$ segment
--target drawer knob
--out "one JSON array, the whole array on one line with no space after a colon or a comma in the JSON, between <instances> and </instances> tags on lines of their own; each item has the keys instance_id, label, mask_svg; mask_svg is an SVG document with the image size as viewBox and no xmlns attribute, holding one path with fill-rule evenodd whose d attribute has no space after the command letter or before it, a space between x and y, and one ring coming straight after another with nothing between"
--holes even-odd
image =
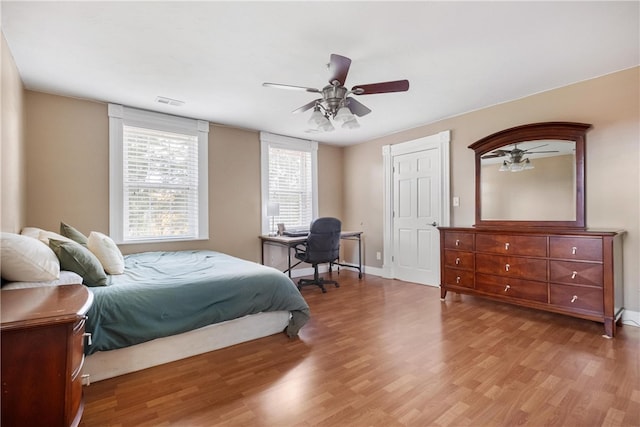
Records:
<instances>
[{"instance_id":1,"label":"drawer knob","mask_svg":"<svg viewBox=\"0 0 640 427\"><path fill-rule=\"evenodd\" d=\"M574 295L571 300L571 303L574 303L578 298L578 296Z\"/></svg>"},{"instance_id":2,"label":"drawer knob","mask_svg":"<svg viewBox=\"0 0 640 427\"><path fill-rule=\"evenodd\" d=\"M505 249L506 251L510 249L509 248L510 245L507 241L505 244Z\"/></svg>"},{"instance_id":3,"label":"drawer knob","mask_svg":"<svg viewBox=\"0 0 640 427\"><path fill-rule=\"evenodd\" d=\"M85 332L83 335L87 340L87 345L91 346L92 344L92 337L91 333L89 333Z\"/></svg>"},{"instance_id":4,"label":"drawer knob","mask_svg":"<svg viewBox=\"0 0 640 427\"><path fill-rule=\"evenodd\" d=\"M457 276L456 279L456 284L459 284L461 279L460 276Z\"/></svg>"},{"instance_id":5,"label":"drawer knob","mask_svg":"<svg viewBox=\"0 0 640 427\"><path fill-rule=\"evenodd\" d=\"M510 268L510 266L507 262L507 264L505 264L505 271L506 271L508 272Z\"/></svg>"},{"instance_id":6,"label":"drawer knob","mask_svg":"<svg viewBox=\"0 0 640 427\"><path fill-rule=\"evenodd\" d=\"M573 246L575 247L572 247L572 253L574 256L577 252L577 247Z\"/></svg>"},{"instance_id":7,"label":"drawer knob","mask_svg":"<svg viewBox=\"0 0 640 427\"><path fill-rule=\"evenodd\" d=\"M574 279L575 279L577 275L577 271L573 271L572 274L571 278Z\"/></svg>"},{"instance_id":8,"label":"drawer knob","mask_svg":"<svg viewBox=\"0 0 640 427\"><path fill-rule=\"evenodd\" d=\"M81 377L81 379L82 385L87 386L91 385L90 384L90 374L83 374Z\"/></svg>"},{"instance_id":9,"label":"drawer knob","mask_svg":"<svg viewBox=\"0 0 640 427\"><path fill-rule=\"evenodd\" d=\"M511 288L510 285L507 284L504 290L504 292L506 292Z\"/></svg>"},{"instance_id":10,"label":"drawer knob","mask_svg":"<svg viewBox=\"0 0 640 427\"><path fill-rule=\"evenodd\" d=\"M460 263L460 258L458 258L460 257L456 258L455 263L457 265L461 264Z\"/></svg>"},{"instance_id":11,"label":"drawer knob","mask_svg":"<svg viewBox=\"0 0 640 427\"><path fill-rule=\"evenodd\" d=\"M458 239L456 239L455 244L455 246L459 246L460 242L460 240Z\"/></svg>"}]
</instances>

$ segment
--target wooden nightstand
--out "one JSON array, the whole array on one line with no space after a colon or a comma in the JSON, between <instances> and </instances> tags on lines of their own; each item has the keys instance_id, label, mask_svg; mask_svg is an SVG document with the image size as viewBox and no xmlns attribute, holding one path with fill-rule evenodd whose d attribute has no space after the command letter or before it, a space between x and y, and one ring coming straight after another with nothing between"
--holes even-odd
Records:
<instances>
[{"instance_id":1,"label":"wooden nightstand","mask_svg":"<svg viewBox=\"0 0 640 427\"><path fill-rule=\"evenodd\" d=\"M0 291L1 321L0 328L2 393L1 398L1 426L22 426L31 425L54 426L75 426L79 424L84 408L82 396L82 368L84 361L85 315L93 301L93 295L84 285L66 285L52 287L6 290Z\"/></svg>"}]
</instances>

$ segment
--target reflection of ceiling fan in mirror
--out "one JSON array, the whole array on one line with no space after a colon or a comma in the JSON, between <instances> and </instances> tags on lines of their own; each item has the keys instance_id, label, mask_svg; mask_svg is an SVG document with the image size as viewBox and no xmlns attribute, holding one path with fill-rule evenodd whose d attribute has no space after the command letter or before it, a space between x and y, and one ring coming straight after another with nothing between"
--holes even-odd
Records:
<instances>
[{"instance_id":1,"label":"reflection of ceiling fan in mirror","mask_svg":"<svg viewBox=\"0 0 640 427\"><path fill-rule=\"evenodd\" d=\"M407 91L409 87L409 80L401 80L361 85L356 85L349 90L344 86L351 62L349 58L335 54L331 54L330 61L327 65L330 73L329 84L320 89L263 82L263 86L303 91L322 94L321 98L316 99L293 111L295 113L303 112L313 108L314 110L309 120L309 124L315 127L310 131L333 131L334 127L329 119L342 124L343 128L351 129L360 127L355 116L361 117L371 112L370 109L349 95L364 95Z\"/></svg>"},{"instance_id":2,"label":"reflection of ceiling fan in mirror","mask_svg":"<svg viewBox=\"0 0 640 427\"><path fill-rule=\"evenodd\" d=\"M508 160L504 160L499 170L504 171L518 172L524 170L529 170L534 168L534 167L529 158L523 158L527 154L537 154L558 152L557 150L543 151L532 151L548 145L548 143L531 148L522 150L517 147L515 143L513 150L503 149L499 149L481 157L483 159L488 159L509 156Z\"/></svg>"}]
</instances>

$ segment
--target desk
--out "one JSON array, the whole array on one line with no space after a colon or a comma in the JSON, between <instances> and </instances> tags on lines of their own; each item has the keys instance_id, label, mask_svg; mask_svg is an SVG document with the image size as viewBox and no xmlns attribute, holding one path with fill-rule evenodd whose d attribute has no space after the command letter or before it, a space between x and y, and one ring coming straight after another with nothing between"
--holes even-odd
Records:
<instances>
[{"instance_id":1,"label":"desk","mask_svg":"<svg viewBox=\"0 0 640 427\"><path fill-rule=\"evenodd\" d=\"M298 237L262 235L258 237L261 239L261 261L264 266L264 248L265 244L269 245L287 247L288 268L282 272L287 273L291 278L291 270L303 261L298 261L295 265L291 265L291 249L297 245L306 242L307 238L306 236ZM333 265L357 269L359 272L359 278L362 278L362 254L361 239L362 231L342 231L340 238L343 240L353 240L358 242L358 265L352 264L336 262L330 263L330 272Z\"/></svg>"}]
</instances>

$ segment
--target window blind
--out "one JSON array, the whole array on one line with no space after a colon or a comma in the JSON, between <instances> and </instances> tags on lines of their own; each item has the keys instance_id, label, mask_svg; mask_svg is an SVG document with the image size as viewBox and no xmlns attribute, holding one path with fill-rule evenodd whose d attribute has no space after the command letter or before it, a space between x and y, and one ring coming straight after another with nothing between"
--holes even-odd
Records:
<instances>
[{"instance_id":1,"label":"window blind","mask_svg":"<svg viewBox=\"0 0 640 427\"><path fill-rule=\"evenodd\" d=\"M198 137L194 135L175 133L139 127L123 125L123 202L124 212L123 231L124 239L128 241L175 238L180 239L192 239L198 237Z\"/></svg>"},{"instance_id":2,"label":"window blind","mask_svg":"<svg viewBox=\"0 0 640 427\"><path fill-rule=\"evenodd\" d=\"M280 203L280 214L274 218L276 223L284 223L286 228L303 227L308 227L313 217L312 157L310 152L293 150L269 146L268 201Z\"/></svg>"}]
</instances>

